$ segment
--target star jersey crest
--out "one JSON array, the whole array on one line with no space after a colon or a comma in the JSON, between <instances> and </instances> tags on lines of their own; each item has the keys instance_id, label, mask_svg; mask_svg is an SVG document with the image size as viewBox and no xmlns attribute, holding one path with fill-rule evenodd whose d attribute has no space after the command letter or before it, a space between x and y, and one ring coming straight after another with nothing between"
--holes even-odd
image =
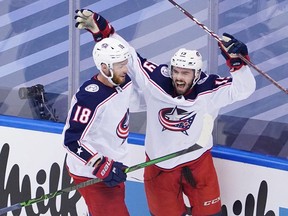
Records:
<instances>
[{"instance_id":1,"label":"star jersey crest","mask_svg":"<svg viewBox=\"0 0 288 216\"><path fill-rule=\"evenodd\" d=\"M187 131L191 126L193 122L196 115L196 113L192 112L187 112L186 110L180 109L176 107L172 108L165 108L160 110L158 114L159 121L160 123L163 127L162 131L167 130L185 133L183 134L188 135Z\"/></svg>"}]
</instances>

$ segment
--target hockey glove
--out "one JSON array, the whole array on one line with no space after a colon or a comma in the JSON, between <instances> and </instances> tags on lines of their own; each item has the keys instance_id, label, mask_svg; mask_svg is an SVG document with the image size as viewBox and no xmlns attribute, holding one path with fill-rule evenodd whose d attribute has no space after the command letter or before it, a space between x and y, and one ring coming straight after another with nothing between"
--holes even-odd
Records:
<instances>
[{"instance_id":1,"label":"hockey glove","mask_svg":"<svg viewBox=\"0 0 288 216\"><path fill-rule=\"evenodd\" d=\"M109 157L102 157L102 159L97 164L95 167L95 168L92 173L98 178L102 179L105 184L109 187L112 187L118 185L118 184L123 182L126 181L127 175L124 171L127 166L123 165L122 163L113 161L114 160L107 158Z\"/></svg>"},{"instance_id":2,"label":"hockey glove","mask_svg":"<svg viewBox=\"0 0 288 216\"><path fill-rule=\"evenodd\" d=\"M100 15L88 9L83 9L79 10L75 10L76 16L74 17L76 22L75 27L79 29L85 29L90 32L91 32L95 41L96 42L100 41L104 38L110 37L109 36L109 35L114 33L114 29L109 23L109 22Z\"/></svg>"},{"instance_id":3,"label":"hockey glove","mask_svg":"<svg viewBox=\"0 0 288 216\"><path fill-rule=\"evenodd\" d=\"M248 49L246 45L240 41L236 39L231 35L226 33L224 33L222 39L222 43L218 43L221 53L226 60L226 63L228 67L229 67L231 72L235 71L239 69L244 65L246 65L246 64L238 55L240 54L246 58L247 60L251 60L250 59L248 55Z\"/></svg>"}]
</instances>

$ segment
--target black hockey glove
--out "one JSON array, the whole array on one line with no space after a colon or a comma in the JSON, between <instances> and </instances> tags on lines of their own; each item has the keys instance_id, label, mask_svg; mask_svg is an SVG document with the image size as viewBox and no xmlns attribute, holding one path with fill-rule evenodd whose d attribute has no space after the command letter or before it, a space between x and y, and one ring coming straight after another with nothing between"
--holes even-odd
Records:
<instances>
[{"instance_id":1,"label":"black hockey glove","mask_svg":"<svg viewBox=\"0 0 288 216\"><path fill-rule=\"evenodd\" d=\"M100 15L88 9L80 9L82 10L77 10L75 11L76 15L74 18L76 22L75 27L79 29L85 29L90 32L91 32L95 41L96 42L100 41L104 38L110 37L109 36L109 35L114 33L114 29L109 23L109 22Z\"/></svg>"},{"instance_id":2,"label":"black hockey glove","mask_svg":"<svg viewBox=\"0 0 288 216\"><path fill-rule=\"evenodd\" d=\"M117 185L122 182L126 181L127 175L127 174L123 171L128 167L119 162L113 161L113 160L103 156L100 158L96 156L97 157L93 157L90 161L88 161L87 165L95 167L95 168L92 173L98 178L103 180L103 181L108 187L112 187Z\"/></svg>"},{"instance_id":3,"label":"black hockey glove","mask_svg":"<svg viewBox=\"0 0 288 216\"><path fill-rule=\"evenodd\" d=\"M226 63L228 67L229 67L231 72L238 70L244 65L246 65L246 64L238 55L240 54L246 58L248 60L250 60L248 53L248 49L246 45L242 42L236 39L231 35L226 33L224 33L222 39L222 43L218 43L221 53L226 60Z\"/></svg>"}]
</instances>

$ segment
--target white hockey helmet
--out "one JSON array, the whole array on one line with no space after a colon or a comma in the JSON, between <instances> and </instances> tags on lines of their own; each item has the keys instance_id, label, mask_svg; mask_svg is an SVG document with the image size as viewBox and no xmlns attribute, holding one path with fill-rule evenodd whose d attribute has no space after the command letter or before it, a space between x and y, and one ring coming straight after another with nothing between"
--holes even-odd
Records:
<instances>
[{"instance_id":1,"label":"white hockey helmet","mask_svg":"<svg viewBox=\"0 0 288 216\"><path fill-rule=\"evenodd\" d=\"M173 66L190 69L194 69L196 72L201 71L203 65L202 58L201 54L196 50L188 50L184 48L182 48L178 50L171 59L171 66Z\"/></svg>"},{"instance_id":2,"label":"white hockey helmet","mask_svg":"<svg viewBox=\"0 0 288 216\"><path fill-rule=\"evenodd\" d=\"M124 61L127 59L129 59L131 55L130 56L129 48L120 41L114 38L105 38L95 44L93 51L93 59L95 64L98 69L102 74L105 77L114 85L117 85L112 81L113 75L113 63L116 63ZM111 76L107 76L101 69L101 65L102 63L106 64L110 70Z\"/></svg>"},{"instance_id":3,"label":"white hockey helmet","mask_svg":"<svg viewBox=\"0 0 288 216\"><path fill-rule=\"evenodd\" d=\"M171 59L171 67L173 66L182 68L193 69L195 70L195 74L194 79L193 79L191 88L195 85L200 78L201 71L203 64L202 57L200 53L196 50L188 50L184 48L182 48L178 50Z\"/></svg>"}]
</instances>

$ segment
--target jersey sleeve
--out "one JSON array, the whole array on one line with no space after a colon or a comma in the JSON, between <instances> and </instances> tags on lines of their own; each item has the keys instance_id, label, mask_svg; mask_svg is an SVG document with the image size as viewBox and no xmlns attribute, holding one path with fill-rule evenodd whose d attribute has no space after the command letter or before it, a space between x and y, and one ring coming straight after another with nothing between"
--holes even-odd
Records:
<instances>
[{"instance_id":1,"label":"jersey sleeve","mask_svg":"<svg viewBox=\"0 0 288 216\"><path fill-rule=\"evenodd\" d=\"M92 116L99 115L97 107L101 100L96 100L94 99L98 97L94 95L97 94L100 96L99 93L92 92L88 92L84 90L84 86L82 86L78 92L74 96L72 100L71 107L66 122L63 132L64 136L64 144L68 151L75 156L84 163L85 163L94 155L98 153L92 146L86 143L83 145L82 141L85 137L88 127L91 122Z\"/></svg>"},{"instance_id":2,"label":"jersey sleeve","mask_svg":"<svg viewBox=\"0 0 288 216\"><path fill-rule=\"evenodd\" d=\"M144 58L138 53L136 51L126 40L116 33L114 33L114 34L110 36L119 40L127 46L128 46L131 54L131 58L128 65L129 69L128 74L132 81L135 87L136 88L144 89L149 87L147 84L151 78L149 77L151 76L158 65Z\"/></svg>"},{"instance_id":3,"label":"jersey sleeve","mask_svg":"<svg viewBox=\"0 0 288 216\"><path fill-rule=\"evenodd\" d=\"M217 108L218 109L230 104L247 98L255 91L256 87L256 82L254 77L249 67L247 66L243 66L242 68L232 73L231 72L231 77L218 77L214 78L213 84L213 88L211 96L211 104Z\"/></svg>"}]
</instances>

